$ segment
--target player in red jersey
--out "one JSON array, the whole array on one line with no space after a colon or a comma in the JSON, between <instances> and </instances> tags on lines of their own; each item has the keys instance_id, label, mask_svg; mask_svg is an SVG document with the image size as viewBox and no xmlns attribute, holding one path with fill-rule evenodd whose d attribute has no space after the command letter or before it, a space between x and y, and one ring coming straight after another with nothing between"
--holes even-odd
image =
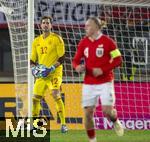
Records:
<instances>
[{"instance_id":1,"label":"player in red jersey","mask_svg":"<svg viewBox=\"0 0 150 142\"><path fill-rule=\"evenodd\" d=\"M117 112L115 108L114 109L115 99L114 88L113 83L114 77L113 73L113 69L118 66L122 64L122 58L120 52L117 47L115 43L111 38L107 36L102 34L101 30L103 26L102 21L96 17L91 17L86 21L85 26L85 28L86 36L79 42L77 51L73 60L73 66L78 73L83 72L85 72L84 85L83 83L82 94L82 105L84 109L85 119L85 127L90 142L97 142L95 132L93 119L95 107L96 107L98 98L100 97L102 106L102 110L104 114L109 120L113 122L114 126L114 128L118 136L122 136L124 132L123 128L117 116ZM84 57L85 64L81 64L80 60Z\"/></svg>"}]
</instances>

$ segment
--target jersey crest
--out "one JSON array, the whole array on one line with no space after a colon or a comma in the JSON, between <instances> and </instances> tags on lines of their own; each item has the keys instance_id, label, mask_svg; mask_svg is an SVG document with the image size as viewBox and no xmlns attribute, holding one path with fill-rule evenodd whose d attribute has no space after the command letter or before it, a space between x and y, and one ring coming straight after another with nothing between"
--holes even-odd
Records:
<instances>
[{"instance_id":1,"label":"jersey crest","mask_svg":"<svg viewBox=\"0 0 150 142\"><path fill-rule=\"evenodd\" d=\"M104 51L103 44L101 44L101 46L100 44L96 50L96 56L98 57L102 57L104 53Z\"/></svg>"}]
</instances>

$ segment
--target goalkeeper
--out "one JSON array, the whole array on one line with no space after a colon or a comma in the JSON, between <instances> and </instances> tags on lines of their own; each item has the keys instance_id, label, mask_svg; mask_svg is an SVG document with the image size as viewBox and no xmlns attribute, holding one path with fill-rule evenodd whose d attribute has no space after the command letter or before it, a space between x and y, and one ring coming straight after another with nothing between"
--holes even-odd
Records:
<instances>
[{"instance_id":1,"label":"goalkeeper","mask_svg":"<svg viewBox=\"0 0 150 142\"><path fill-rule=\"evenodd\" d=\"M61 122L61 132L64 133L68 131L65 120L65 113L64 106L63 102L61 98L61 94L60 89L62 81L62 72L63 68L62 64L64 60L65 49L63 40L60 36L52 32L51 33L52 23L52 18L47 16L43 16L41 20L41 24L42 34L35 38L32 44L31 61L30 59L31 65L32 73L35 78L35 82L33 92L33 105L32 112L33 118L35 118L39 117L40 110L41 108L40 104L40 100L44 97L44 94L47 88L51 90L52 90L52 95L56 103L57 112L58 112Z\"/></svg>"}]
</instances>

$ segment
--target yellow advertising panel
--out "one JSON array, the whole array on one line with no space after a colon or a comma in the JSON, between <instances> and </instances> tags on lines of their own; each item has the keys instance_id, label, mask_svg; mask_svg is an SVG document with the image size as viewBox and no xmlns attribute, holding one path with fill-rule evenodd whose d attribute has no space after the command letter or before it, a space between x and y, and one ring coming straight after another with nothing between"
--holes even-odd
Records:
<instances>
[{"instance_id":1,"label":"yellow advertising panel","mask_svg":"<svg viewBox=\"0 0 150 142\"><path fill-rule=\"evenodd\" d=\"M67 125L69 129L83 129L83 112L81 106L81 84L62 84L62 97L65 105L66 119ZM16 116L16 96L15 92L16 88L15 84L0 84L0 117L12 117ZM46 105L46 111L41 110L41 112L43 111L45 116L49 118L50 122L50 129L54 130L56 129L60 129L60 122L56 111L55 104L50 91L48 89L45 94L45 98L44 101L45 105L44 106L43 104L44 110ZM27 102L28 103L27 99L24 99L25 96L21 96L20 98L22 102L26 103L27 104L23 106L28 106ZM28 86L26 85L25 85L26 87Z\"/></svg>"}]
</instances>

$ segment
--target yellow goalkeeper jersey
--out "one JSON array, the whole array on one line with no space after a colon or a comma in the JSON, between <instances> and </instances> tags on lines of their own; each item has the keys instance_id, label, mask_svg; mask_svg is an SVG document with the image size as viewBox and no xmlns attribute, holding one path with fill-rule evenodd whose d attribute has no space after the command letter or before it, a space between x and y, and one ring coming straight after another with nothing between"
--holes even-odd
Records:
<instances>
[{"instance_id":1,"label":"yellow goalkeeper jersey","mask_svg":"<svg viewBox=\"0 0 150 142\"><path fill-rule=\"evenodd\" d=\"M52 66L53 65L57 62L58 58L62 57L65 53L65 49L63 39L58 35L54 33L50 33L50 35L44 39L43 36L44 35L40 35L34 39L32 46L31 59L33 62L37 62L38 64L42 64L48 67Z\"/></svg>"}]
</instances>

